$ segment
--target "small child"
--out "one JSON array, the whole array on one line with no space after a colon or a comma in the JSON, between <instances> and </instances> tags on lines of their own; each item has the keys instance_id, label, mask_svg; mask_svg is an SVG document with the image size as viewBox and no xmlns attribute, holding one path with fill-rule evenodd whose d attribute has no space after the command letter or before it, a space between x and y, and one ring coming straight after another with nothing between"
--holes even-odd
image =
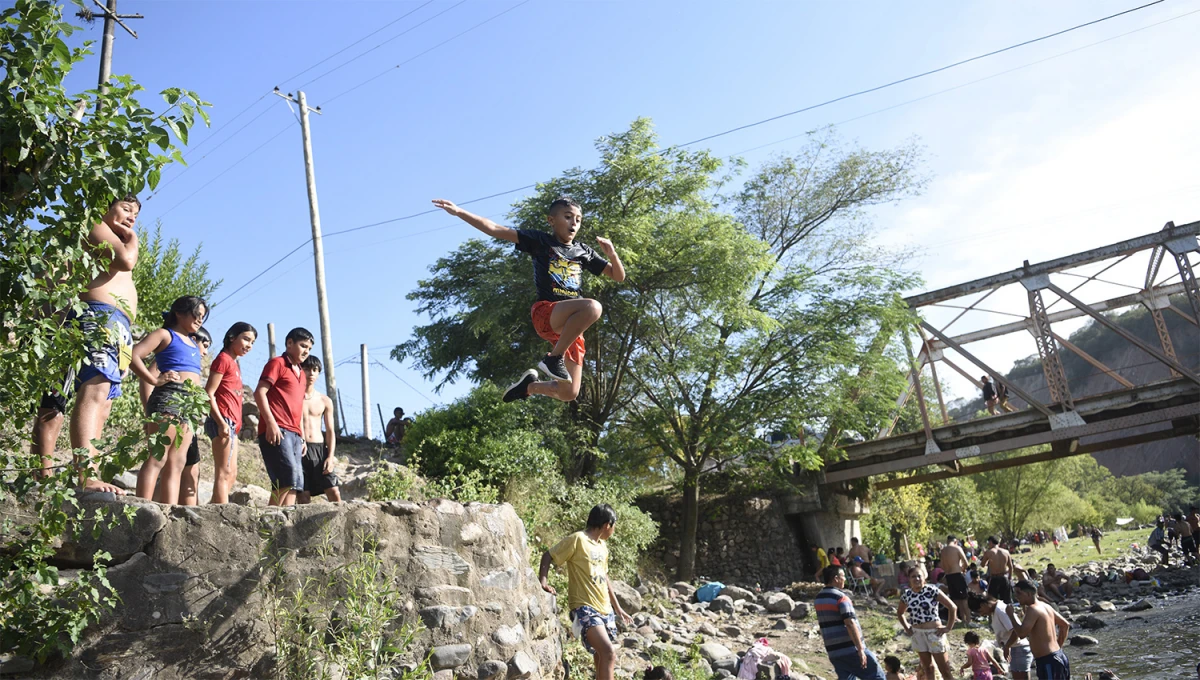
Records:
<instances>
[{"instance_id":1,"label":"small child","mask_svg":"<svg viewBox=\"0 0 1200 680\"><path fill-rule=\"evenodd\" d=\"M237 460L238 436L242 423L243 399L243 385L238 359L250 352L257 337L257 331L250 323L236 322L227 331L223 339L223 347L212 363L206 387L211 402L210 413L204 424L204 430L211 440L214 459L214 485L210 503L227 503L229 494L237 477Z\"/></svg>"},{"instance_id":2,"label":"small child","mask_svg":"<svg viewBox=\"0 0 1200 680\"><path fill-rule=\"evenodd\" d=\"M140 379L155 386L146 404L147 416L162 416L145 427L146 435L154 435L163 429L171 440L161 460L150 454L139 472L136 493L140 498L153 499L162 473L162 497L167 503L178 500L180 479L193 434L191 423L181 421L178 400L186 391L186 381L198 385L202 368L200 348L190 338L200 329L208 310L207 304L201 297L185 296L175 300L165 318L163 327L150 333L132 349L131 369ZM145 356L154 353L159 375L152 374L144 362Z\"/></svg>"},{"instance_id":3,"label":"small child","mask_svg":"<svg viewBox=\"0 0 1200 680\"><path fill-rule=\"evenodd\" d=\"M886 680L917 680L917 676L910 674L905 675L901 661L897 656L887 656L884 660L884 665L887 671L886 676Z\"/></svg>"},{"instance_id":4,"label":"small child","mask_svg":"<svg viewBox=\"0 0 1200 680\"><path fill-rule=\"evenodd\" d=\"M968 667L972 669L973 675L973 680L993 680L989 656L980 648L981 640L977 633L969 631L964 634L964 641L967 645L967 662L961 666L960 671L965 671Z\"/></svg>"}]
</instances>

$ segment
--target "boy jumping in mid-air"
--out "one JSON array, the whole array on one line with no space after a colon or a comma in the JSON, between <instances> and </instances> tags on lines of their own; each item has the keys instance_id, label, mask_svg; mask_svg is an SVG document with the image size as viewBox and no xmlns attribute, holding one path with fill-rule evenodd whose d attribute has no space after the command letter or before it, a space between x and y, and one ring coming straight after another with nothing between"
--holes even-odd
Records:
<instances>
[{"instance_id":1,"label":"boy jumping in mid-air","mask_svg":"<svg viewBox=\"0 0 1200 680\"><path fill-rule=\"evenodd\" d=\"M603 308L598 301L581 297L582 270L586 269L593 274L604 274L618 282L625 280L625 270L610 240L598 237L596 241L607 257L602 257L591 248L574 240L581 226L582 214L580 206L571 198L563 197L551 203L547 217L552 233L535 230L519 230L499 225L488 219L463 210L447 199L434 199L434 205L463 220L485 234L517 244L517 249L530 255L534 263L534 277L538 298L531 310L532 323L538 335L554 345L537 367L554 380L537 383L537 370L530 369L503 395L506 402L527 398L531 394L553 397L562 401L572 401L578 396L585 348L582 333L600 318Z\"/></svg>"}]
</instances>

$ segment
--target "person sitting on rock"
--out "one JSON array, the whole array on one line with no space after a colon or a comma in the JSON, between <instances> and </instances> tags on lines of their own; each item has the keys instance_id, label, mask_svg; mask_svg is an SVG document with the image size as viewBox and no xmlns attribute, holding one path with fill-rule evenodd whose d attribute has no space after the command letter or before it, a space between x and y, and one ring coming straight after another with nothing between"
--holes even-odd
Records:
<instances>
[{"instance_id":1,"label":"person sitting on rock","mask_svg":"<svg viewBox=\"0 0 1200 680\"><path fill-rule=\"evenodd\" d=\"M1046 593L1053 597L1058 601L1071 597L1073 589L1068 576L1063 572L1058 570L1053 563L1047 565L1043 574L1042 583Z\"/></svg>"},{"instance_id":2,"label":"person sitting on rock","mask_svg":"<svg viewBox=\"0 0 1200 680\"><path fill-rule=\"evenodd\" d=\"M589 513L586 529L567 536L542 554L539 572L539 581L543 590L555 596L556 590L547 582L551 564L567 567L568 584L569 616L572 623L572 635L578 637L586 650L593 656L597 680L612 680L615 668L616 652L613 642L617 639L616 616L628 625L633 619L621 608L608 578L608 548L606 542L613 534L618 516L609 504L601 504L593 507Z\"/></svg>"}]
</instances>

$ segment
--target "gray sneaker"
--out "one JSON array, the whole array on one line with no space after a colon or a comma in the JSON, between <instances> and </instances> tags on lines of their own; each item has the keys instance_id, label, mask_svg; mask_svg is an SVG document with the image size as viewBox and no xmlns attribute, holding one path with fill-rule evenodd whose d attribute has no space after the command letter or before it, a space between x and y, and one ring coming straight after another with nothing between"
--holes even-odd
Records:
<instances>
[{"instance_id":1,"label":"gray sneaker","mask_svg":"<svg viewBox=\"0 0 1200 680\"><path fill-rule=\"evenodd\" d=\"M570 374L567 372L564 359L561 355L555 356L556 355L547 354L538 365L538 369L549 376L557 380L569 383L572 382Z\"/></svg>"},{"instance_id":2,"label":"gray sneaker","mask_svg":"<svg viewBox=\"0 0 1200 680\"><path fill-rule=\"evenodd\" d=\"M537 371L533 369L529 369L523 373L520 380L508 388L501 400L506 403L518 400L523 400L529 397L529 393L528 389L531 384L537 381L538 375Z\"/></svg>"}]
</instances>

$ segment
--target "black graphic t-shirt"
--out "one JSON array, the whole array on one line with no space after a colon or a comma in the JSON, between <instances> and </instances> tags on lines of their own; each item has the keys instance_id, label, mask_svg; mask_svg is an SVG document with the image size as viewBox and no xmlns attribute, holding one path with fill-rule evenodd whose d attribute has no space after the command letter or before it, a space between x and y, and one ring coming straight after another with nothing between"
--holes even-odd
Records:
<instances>
[{"instance_id":1,"label":"black graphic t-shirt","mask_svg":"<svg viewBox=\"0 0 1200 680\"><path fill-rule=\"evenodd\" d=\"M533 260L535 284L539 301L550 301L554 302L579 298L581 294L582 274L583 269L597 275L603 273L609 262L589 246L577 242L567 245L560 243L551 233L534 230L517 230L518 237L517 250L530 254Z\"/></svg>"}]
</instances>

